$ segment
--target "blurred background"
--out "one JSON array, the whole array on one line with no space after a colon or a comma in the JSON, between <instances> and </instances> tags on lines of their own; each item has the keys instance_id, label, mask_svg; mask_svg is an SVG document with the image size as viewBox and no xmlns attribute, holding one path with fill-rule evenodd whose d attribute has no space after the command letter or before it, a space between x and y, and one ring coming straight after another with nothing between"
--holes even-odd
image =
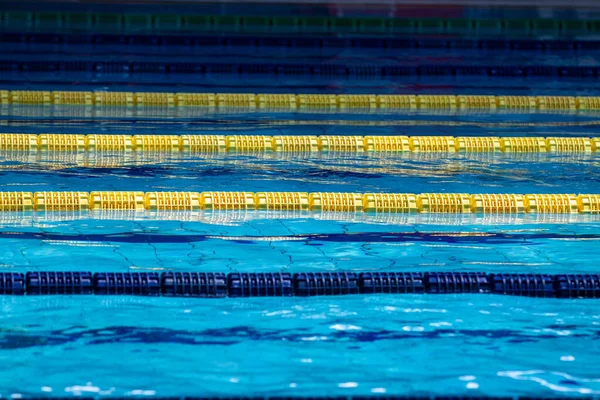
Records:
<instances>
[{"instance_id":1,"label":"blurred background","mask_svg":"<svg viewBox=\"0 0 600 400\"><path fill-rule=\"evenodd\" d=\"M597 53L600 48L600 2L585 0L507 0L407 1L377 0L371 4L352 0L325 2L310 0L300 2L267 0L210 2L197 0L93 1L4 1L0 2L0 70L5 89L95 90L126 85L131 91L148 90L191 91L210 91L218 78L220 91L256 92L256 87L268 88L269 92L300 90L306 93L325 91L329 93L426 93L431 90L439 94L445 91L477 93L505 88L513 94L549 93L558 94L566 87L584 96L597 88Z\"/></svg>"}]
</instances>

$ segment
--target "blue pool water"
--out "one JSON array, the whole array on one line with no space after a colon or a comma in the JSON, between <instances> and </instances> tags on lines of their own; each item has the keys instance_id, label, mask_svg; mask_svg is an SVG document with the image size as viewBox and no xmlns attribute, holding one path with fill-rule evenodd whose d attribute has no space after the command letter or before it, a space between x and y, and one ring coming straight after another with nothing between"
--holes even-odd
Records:
<instances>
[{"instance_id":1,"label":"blue pool water","mask_svg":"<svg viewBox=\"0 0 600 400\"><path fill-rule=\"evenodd\" d=\"M589 367L597 361L598 326L600 319L589 301L495 297L481 295L429 296L402 296L342 297L303 299L200 300L103 297L64 298L36 297L2 299L2 363L10 370L2 375L1 385L7 393L46 395L185 395L191 393L214 395L337 395L394 393L482 395L591 395L600 391L597 371Z\"/></svg>"},{"instance_id":2,"label":"blue pool water","mask_svg":"<svg viewBox=\"0 0 600 400\"><path fill-rule=\"evenodd\" d=\"M594 300L530 299L488 295L384 295L302 299L231 299L219 300L112 297L2 297L0 358L9 372L0 375L1 394L46 395L303 395L390 394L583 395L600 393L600 377L591 366L600 356L600 315ZM150 212L38 213L0 216L0 247L3 270L16 272L88 270L92 272L115 271L303 272L344 271L458 271L562 273L596 273L600 256L600 219L594 215L462 216L276 212L202 212ZM310 155L270 154L37 154L1 153L0 174L4 190L139 190L146 191L193 190L412 192L523 193L595 193L600 176L598 155L372 154L322 153ZM203 116L206 132L355 134L381 132L385 134L565 135L594 136L593 115L520 114L414 115L262 114L243 112ZM5 130L33 132L138 132L167 133L202 132L195 118L155 115L123 116L116 110L112 116L77 114L75 123L66 109L52 111L23 107L4 117ZM343 123L345 119L373 123L427 120L427 127L410 126L365 130ZM280 121L311 121L311 126L295 128ZM445 121L476 122L474 126L444 126ZM490 235L456 238L456 232L486 233ZM553 128L556 121L574 126ZM120 369L113 367L118 354Z\"/></svg>"},{"instance_id":3,"label":"blue pool water","mask_svg":"<svg viewBox=\"0 0 600 400\"><path fill-rule=\"evenodd\" d=\"M540 299L487 295L364 295L315 298L263 299L182 299L109 296L0 297L0 393L1 397L100 395L122 396L245 395L492 395L567 396L600 395L600 314L597 300ZM464 271L535 273L598 273L600 226L599 215L413 215L277 212L109 212L0 214L0 270L13 272L86 270L91 272L194 271L213 272ZM4 191L136 190L143 191L281 191L524 193L600 193L600 154L284 154L4 153L0 153L0 182ZM168 134L546 136L598 136L598 113L416 112L258 112L249 110L143 109L22 106L1 106L0 129L3 133ZM20 72L2 74L2 88L39 90L186 91L221 92L479 94L512 95L598 95L598 80L460 77L340 78L80 73ZM598 54L523 52L494 55L479 51L407 50L385 54L354 50L288 51L201 49L188 54L185 49L171 49L173 57L252 61L252 57L342 63L360 59L392 64L400 61L450 63L477 62L554 65L598 65ZM157 50L142 47L21 46L2 44L3 58L44 60L48 57L154 59ZM460 237L465 231L487 235Z\"/></svg>"}]
</instances>

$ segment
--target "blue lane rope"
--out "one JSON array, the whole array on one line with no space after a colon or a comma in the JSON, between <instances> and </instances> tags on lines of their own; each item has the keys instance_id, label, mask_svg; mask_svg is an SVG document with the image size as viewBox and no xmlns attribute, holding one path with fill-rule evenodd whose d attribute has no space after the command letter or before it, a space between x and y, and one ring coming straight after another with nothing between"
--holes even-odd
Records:
<instances>
[{"instance_id":1,"label":"blue lane rope","mask_svg":"<svg viewBox=\"0 0 600 400\"><path fill-rule=\"evenodd\" d=\"M596 66L503 65L477 65L459 64L455 65L431 64L411 65L407 64L381 65L368 63L340 64L272 62L268 63L233 63L154 61L112 61L79 59L75 60L46 59L18 61L11 58L0 60L0 71L15 72L81 72L142 74L153 73L208 75L213 74L246 75L332 77L373 77L450 76L475 76L496 78L513 77L517 78L536 77L571 78L596 78L600 73L600 67Z\"/></svg>"},{"instance_id":2,"label":"blue lane rope","mask_svg":"<svg viewBox=\"0 0 600 400\"><path fill-rule=\"evenodd\" d=\"M320 49L334 48L409 49L413 48L436 49L472 49L476 50L537 51L569 50L576 51L600 51L600 40L565 40L527 38L523 39L466 38L436 37L362 37L345 36L341 37L329 36L298 36L282 35L272 36L250 35L147 35L141 34L81 33L3 32L0 36L0 43L74 44L105 45L143 46L213 47L240 47L297 48Z\"/></svg>"},{"instance_id":3,"label":"blue lane rope","mask_svg":"<svg viewBox=\"0 0 600 400\"><path fill-rule=\"evenodd\" d=\"M125 295L214 298L235 297L302 297L315 296L388 293L393 294L435 294L480 293L552 298L600 298L600 274L531 274L468 272L375 272L269 273L249 273L165 272L161 273L151 272L130 273L112 272L34 272L20 273L2 272L0 276L0 295L70 295L74 294Z\"/></svg>"}]
</instances>

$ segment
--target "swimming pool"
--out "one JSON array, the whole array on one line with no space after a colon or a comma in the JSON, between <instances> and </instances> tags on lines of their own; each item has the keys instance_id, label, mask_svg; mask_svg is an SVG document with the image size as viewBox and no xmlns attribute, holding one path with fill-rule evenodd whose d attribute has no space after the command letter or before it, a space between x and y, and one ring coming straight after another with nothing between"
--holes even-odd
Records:
<instances>
[{"instance_id":1,"label":"swimming pool","mask_svg":"<svg viewBox=\"0 0 600 400\"><path fill-rule=\"evenodd\" d=\"M0 41L3 89L0 124L2 134L34 135L28 149L12 147L0 138L0 180L3 192L32 193L30 207L0 213L0 272L179 273L301 273L448 272L498 274L598 274L600 215L584 210L576 195L599 193L598 111L583 106L597 94L598 50L573 48L535 50L509 46L504 49L405 46L401 49L342 45L303 45L226 42L217 45L116 42L47 43L5 35ZM600 377L594 366L600 358L598 299L540 298L482 293L434 294L352 294L343 296L202 298L113 295L31 295L1 296L0 335L0 394L5 397L355 396L494 396L571 397L600 396ZM420 196L429 193L547 195L572 193L570 213L530 212L532 205L523 199L518 212L471 212L473 196L464 195L464 212L426 213ZM256 192L306 193L305 206L294 209L260 209L254 205L223 210L209 209L205 202L185 210L149 208L144 192L187 192L204 196L203 192L245 192L258 204ZM173 104L142 106L137 100L103 107L99 102L103 92L135 93L217 93L212 107L184 106L175 94ZM363 209L363 193L415 193L415 206L408 213ZM359 194L355 211L318 210L311 194L330 192ZM137 207L94 206L90 191L141 193ZM48 192L81 192L85 206L43 212L40 200L51 201ZM342 108L339 96L327 107L299 95L371 95L375 106ZM415 107L383 108L380 95L440 95L430 103L414 97ZM181 140L185 135L213 135L221 150L186 151ZM277 150L271 137L308 137L315 149L299 152ZM407 137L404 151L376 151L369 136ZM137 144L134 136L173 135L173 148L167 152ZM242 102L220 94L280 93L292 96L275 108L259 96ZM324 148L323 137L361 137L361 144L335 152ZM267 137L266 146L232 151L234 134ZM92 148L88 135L113 135L125 144L110 151ZM418 149L414 137L450 137L442 152ZM586 138L586 145L574 151L559 151L546 138ZM462 148L457 138L488 137L493 150ZM539 144L520 152L508 152L509 139L526 137ZM461 102L457 95L497 96L484 108ZM78 104L57 105L57 97L41 91L69 91ZM526 106L506 107L501 96L522 96ZM319 67L327 64L357 66L353 72ZM164 63L165 72L138 67ZM380 68L409 67L396 75ZM380 72L356 74L365 65ZM190 73L193 63L204 65L198 73ZM210 70L216 63L236 68ZM294 64L298 72L293 74L282 64ZM75 144L59 144L69 134ZM187 64L187 72L168 68ZM508 76L490 72L501 66ZM466 64L484 68L456 70ZM110 61L114 69L97 68Z\"/></svg>"}]
</instances>

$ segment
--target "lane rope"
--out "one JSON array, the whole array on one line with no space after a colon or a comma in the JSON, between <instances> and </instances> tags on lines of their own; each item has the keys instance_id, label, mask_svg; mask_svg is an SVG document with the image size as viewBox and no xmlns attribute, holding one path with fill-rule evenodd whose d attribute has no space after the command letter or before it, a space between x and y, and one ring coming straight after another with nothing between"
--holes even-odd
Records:
<instances>
[{"instance_id":1,"label":"lane rope","mask_svg":"<svg viewBox=\"0 0 600 400\"><path fill-rule=\"evenodd\" d=\"M228 153L245 152L374 152L454 153L458 152L485 153L591 153L600 151L600 137L513 137L467 136L460 137L446 136L391 136L325 135L321 136L305 135L156 135L84 134L50 134L0 133L0 150L34 152L161 152L172 153L179 152Z\"/></svg>"},{"instance_id":2,"label":"lane rope","mask_svg":"<svg viewBox=\"0 0 600 400\"><path fill-rule=\"evenodd\" d=\"M600 194L477 194L455 193L424 193L420 194L402 193L266 192L167 192L104 191L81 192L77 190L63 192L0 192L0 211L12 212L35 211L67 211L74 212L90 210L177 211L222 210L304 211L323 212L431 213L463 214L468 213L511 214L530 213L582 214L600 213Z\"/></svg>"},{"instance_id":3,"label":"lane rope","mask_svg":"<svg viewBox=\"0 0 600 400\"><path fill-rule=\"evenodd\" d=\"M493 95L387 95L365 94L358 95L312 94L232 93L177 93L155 92L102 92L80 91L38 91L0 90L0 104L68 105L146 107L150 106L226 108L231 107L277 109L293 110L298 109L409 109L446 110L459 109L482 110L569 110L573 111L600 110L600 97L568 96L515 96Z\"/></svg>"},{"instance_id":4,"label":"lane rope","mask_svg":"<svg viewBox=\"0 0 600 400\"><path fill-rule=\"evenodd\" d=\"M295 34L336 33L368 35L403 34L460 34L465 36L480 35L502 35L535 36L539 35L570 38L575 35L592 34L599 32L600 25L598 20L592 19L505 18L420 18L358 17L275 15L212 15L189 13L184 14L170 13L104 13L100 14L46 10L42 12L14 10L0 13L0 26L6 29L29 29L35 31L57 31L132 32L142 34L162 32L217 33L231 32L240 33L286 33Z\"/></svg>"},{"instance_id":5,"label":"lane rope","mask_svg":"<svg viewBox=\"0 0 600 400\"><path fill-rule=\"evenodd\" d=\"M30 31L25 34L21 32L4 32L0 37L0 43L20 43L76 45L93 46L98 50L104 45L110 47L117 43L131 49L139 46L155 48L174 47L174 53L208 47L214 49L215 47L259 50L272 52L290 49L316 49L321 56L328 48L337 53L340 48L375 49L390 54L399 49L414 49L418 52L423 48L426 52L432 49L475 50L484 54L496 51L525 52L565 51L585 53L600 50L600 41L595 39L581 40L577 38L537 37L499 38L470 36L466 37L414 35L406 32L389 36L372 36L345 34L343 36L320 34L302 37L289 32L282 32L274 36L264 32L249 32L242 36L235 32L228 32L212 35L208 32L193 33L189 32L181 32L157 35L155 31L144 35L133 33L115 33L111 31L77 32L61 31L56 29L51 32L40 30Z\"/></svg>"},{"instance_id":6,"label":"lane rope","mask_svg":"<svg viewBox=\"0 0 600 400\"><path fill-rule=\"evenodd\" d=\"M0 295L61 295L84 294L109 295L133 295L213 298L236 297L303 297L314 296L388 293L393 294L445 294L468 293L514 295L533 297L578 298L600 298L600 274L561 274L557 275L541 274L462 272L366 272L255 273L163 272L141 272L137 273L103 272L95 273L78 271L74 272L30 272L24 273L0 272Z\"/></svg>"}]
</instances>

